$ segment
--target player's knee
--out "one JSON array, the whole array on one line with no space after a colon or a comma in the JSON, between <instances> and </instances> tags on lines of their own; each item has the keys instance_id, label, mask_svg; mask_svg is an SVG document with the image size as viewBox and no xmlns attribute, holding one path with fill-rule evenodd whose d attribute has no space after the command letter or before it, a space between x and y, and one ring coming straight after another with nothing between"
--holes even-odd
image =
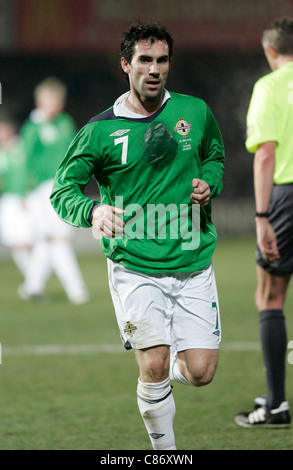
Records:
<instances>
[{"instance_id":1,"label":"player's knee","mask_svg":"<svg viewBox=\"0 0 293 470\"><path fill-rule=\"evenodd\" d=\"M207 385L213 380L214 375L214 371L210 370L209 370L205 372L205 373L192 376L192 384L197 387L199 387Z\"/></svg>"},{"instance_id":2,"label":"player's knee","mask_svg":"<svg viewBox=\"0 0 293 470\"><path fill-rule=\"evenodd\" d=\"M163 380L168 376L169 370L165 363L162 359L155 358L150 362L149 367L149 373L152 377L153 381L158 382Z\"/></svg>"},{"instance_id":3,"label":"player's knee","mask_svg":"<svg viewBox=\"0 0 293 470\"><path fill-rule=\"evenodd\" d=\"M144 361L140 368L140 375L144 382L159 382L166 379L169 374L169 364L164 356L156 355L149 355Z\"/></svg>"},{"instance_id":4,"label":"player's knee","mask_svg":"<svg viewBox=\"0 0 293 470\"><path fill-rule=\"evenodd\" d=\"M192 366L188 368L188 379L191 384L197 387L199 387L207 385L213 380L215 374L216 368L216 364L212 363L214 364L203 365L200 367L197 365Z\"/></svg>"}]
</instances>

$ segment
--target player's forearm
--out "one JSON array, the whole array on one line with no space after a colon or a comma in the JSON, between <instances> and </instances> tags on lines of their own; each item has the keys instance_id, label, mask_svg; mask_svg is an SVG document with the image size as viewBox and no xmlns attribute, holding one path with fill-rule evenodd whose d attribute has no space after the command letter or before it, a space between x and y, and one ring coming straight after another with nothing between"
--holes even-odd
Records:
<instances>
[{"instance_id":1,"label":"player's forearm","mask_svg":"<svg viewBox=\"0 0 293 470\"><path fill-rule=\"evenodd\" d=\"M222 158L218 161L211 161L207 162L202 166L202 170L201 179L205 181L209 185L211 193L211 198L217 196L221 191L223 187L222 176L223 176L224 164Z\"/></svg>"},{"instance_id":2,"label":"player's forearm","mask_svg":"<svg viewBox=\"0 0 293 470\"><path fill-rule=\"evenodd\" d=\"M210 187L211 191L210 197L212 198L218 195L221 191L223 187L222 179L224 170L225 151L222 137L219 128L215 119L208 107L207 108L206 133L203 142L201 168L201 174L200 178L206 182L207 182Z\"/></svg>"},{"instance_id":3,"label":"player's forearm","mask_svg":"<svg viewBox=\"0 0 293 470\"><path fill-rule=\"evenodd\" d=\"M94 168L96 161L94 156L90 154L83 155L79 154L74 154L76 142L74 141L69 149L65 158L61 164L56 174L50 198L51 204L59 216L66 222L72 225L86 228L91 226L90 214L93 207L94 202L100 203L88 197L83 194L84 190L91 179L93 175Z\"/></svg>"},{"instance_id":4,"label":"player's forearm","mask_svg":"<svg viewBox=\"0 0 293 470\"><path fill-rule=\"evenodd\" d=\"M92 199L84 195L83 192L90 180L92 175L91 165L87 164L82 158L72 158L65 162L61 165L56 174L50 199L52 205L59 217L69 224L81 227L91 227L90 215L94 202Z\"/></svg>"},{"instance_id":5,"label":"player's forearm","mask_svg":"<svg viewBox=\"0 0 293 470\"><path fill-rule=\"evenodd\" d=\"M58 181L55 181L50 198L51 203L54 209L60 218L66 222L72 225L85 228L91 226L90 215L94 202L93 200L83 195L79 187L74 184L64 186L60 185Z\"/></svg>"}]
</instances>

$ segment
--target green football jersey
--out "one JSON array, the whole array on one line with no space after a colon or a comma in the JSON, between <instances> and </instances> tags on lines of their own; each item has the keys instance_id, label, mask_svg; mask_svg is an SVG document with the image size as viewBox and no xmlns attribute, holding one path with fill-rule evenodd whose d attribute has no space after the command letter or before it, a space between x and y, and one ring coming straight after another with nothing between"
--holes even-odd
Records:
<instances>
[{"instance_id":1,"label":"green football jersey","mask_svg":"<svg viewBox=\"0 0 293 470\"><path fill-rule=\"evenodd\" d=\"M255 84L249 107L247 117L247 134L246 147L249 152L254 153L260 144L271 141L276 142L274 180L274 184L284 184L293 182L293 153L292 140L293 118L293 62L291 61L261 78Z\"/></svg>"},{"instance_id":2,"label":"green football jersey","mask_svg":"<svg viewBox=\"0 0 293 470\"><path fill-rule=\"evenodd\" d=\"M19 138L15 140L10 147L6 148L0 148L0 194L8 193L20 196L25 196L25 154L23 145Z\"/></svg>"},{"instance_id":3,"label":"green football jersey","mask_svg":"<svg viewBox=\"0 0 293 470\"><path fill-rule=\"evenodd\" d=\"M66 113L62 112L54 120L45 120L35 112L24 124L21 130L21 135L24 141L27 158L27 186L29 190L33 189L42 182L53 179L70 143L76 134L76 128L72 118Z\"/></svg>"},{"instance_id":4,"label":"green football jersey","mask_svg":"<svg viewBox=\"0 0 293 470\"><path fill-rule=\"evenodd\" d=\"M98 184L102 203L120 207L125 210L125 234L111 239L101 237L101 247L107 257L129 269L147 273L159 271L182 271L189 272L203 269L210 263L216 242L217 234L211 219L211 203L201 208L190 201L193 178L199 178L210 184L212 198L221 192L224 161L224 150L222 138L214 116L204 101L190 96L170 92L170 97L157 112L150 116L141 118L117 117L111 108L92 119L80 131L72 142L64 159L57 172L51 197L52 205L62 219L76 226L91 227L90 216L94 201L82 193L93 175Z\"/></svg>"}]
</instances>

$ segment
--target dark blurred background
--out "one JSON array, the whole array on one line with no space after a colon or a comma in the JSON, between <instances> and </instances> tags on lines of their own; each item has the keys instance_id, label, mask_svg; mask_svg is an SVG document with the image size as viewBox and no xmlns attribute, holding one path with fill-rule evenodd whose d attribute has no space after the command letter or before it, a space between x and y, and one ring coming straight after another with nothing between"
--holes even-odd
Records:
<instances>
[{"instance_id":1,"label":"dark blurred background","mask_svg":"<svg viewBox=\"0 0 293 470\"><path fill-rule=\"evenodd\" d=\"M214 201L214 220L220 233L233 235L252 232L254 228L253 209L252 156L245 150L246 114L253 86L256 80L270 71L263 54L260 40L263 29L275 18L281 16L293 16L293 0L185 0L181 2L174 0L0 0L0 48L2 99L0 111L7 109L14 113L21 125L33 108L33 90L40 81L49 76L55 76L63 80L68 86L67 110L74 118L78 128L84 125L90 118L112 105L115 99L127 90L128 86L120 69L119 58L121 33L128 28L130 22L138 18L142 21L157 21L171 32L175 41L173 62L167 85L168 90L194 95L204 99L213 111L223 135L226 151L226 166L224 180L224 189L220 197Z\"/></svg>"}]
</instances>

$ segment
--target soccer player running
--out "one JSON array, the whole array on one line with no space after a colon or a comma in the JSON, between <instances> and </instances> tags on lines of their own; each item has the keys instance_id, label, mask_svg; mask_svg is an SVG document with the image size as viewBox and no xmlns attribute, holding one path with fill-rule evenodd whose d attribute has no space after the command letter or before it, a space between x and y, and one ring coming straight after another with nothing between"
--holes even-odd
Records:
<instances>
[{"instance_id":1,"label":"soccer player running","mask_svg":"<svg viewBox=\"0 0 293 470\"><path fill-rule=\"evenodd\" d=\"M109 284L120 332L125 348L135 350L139 371L137 390L138 406L154 449L176 449L173 425L175 406L170 379L195 386L204 386L212 381L217 365L221 331L217 290L211 259L215 247L217 236L211 217L211 198L218 195L222 188L224 153L222 138L217 124L208 106L201 99L167 91L165 87L172 55L173 39L167 31L156 24L138 24L131 27L123 36L121 47L121 67L129 82L130 90L116 100L113 106L90 120L78 133L56 175L51 198L52 203L59 216L70 223L83 227L93 227L101 235L101 246L108 259ZM100 188L101 201L86 198L82 192L93 174ZM170 360L170 346L173 354Z\"/></svg>"},{"instance_id":2,"label":"soccer player running","mask_svg":"<svg viewBox=\"0 0 293 470\"><path fill-rule=\"evenodd\" d=\"M21 129L21 136L23 140L26 154L26 166L27 204L34 238L34 242L26 273L25 281L19 288L18 293L23 299L38 298L43 296L49 276L54 272L61 283L69 300L75 304L83 304L89 300L89 296L72 244L73 228L58 218L50 203L49 198L52 188L54 176L68 146L76 133L76 127L71 117L64 110L67 92L66 86L59 80L53 77L48 77L37 85L34 92L35 103L36 107L30 114L29 118L23 125Z\"/></svg>"},{"instance_id":3,"label":"soccer player running","mask_svg":"<svg viewBox=\"0 0 293 470\"><path fill-rule=\"evenodd\" d=\"M235 418L237 424L246 427L287 427L291 421L289 407L285 394L285 360L287 344L287 337L284 313L284 306L287 290L293 269L293 133L293 101L291 88L293 87L293 19L281 18L274 21L263 32L262 43L265 55L272 71L256 82L247 115L248 134L246 144L248 151L255 153L254 162L254 185L256 212L255 216L257 245L257 274L256 305L259 313L261 342L266 373L267 393L265 397L257 397L255 410L249 413L240 413Z\"/></svg>"}]
</instances>

